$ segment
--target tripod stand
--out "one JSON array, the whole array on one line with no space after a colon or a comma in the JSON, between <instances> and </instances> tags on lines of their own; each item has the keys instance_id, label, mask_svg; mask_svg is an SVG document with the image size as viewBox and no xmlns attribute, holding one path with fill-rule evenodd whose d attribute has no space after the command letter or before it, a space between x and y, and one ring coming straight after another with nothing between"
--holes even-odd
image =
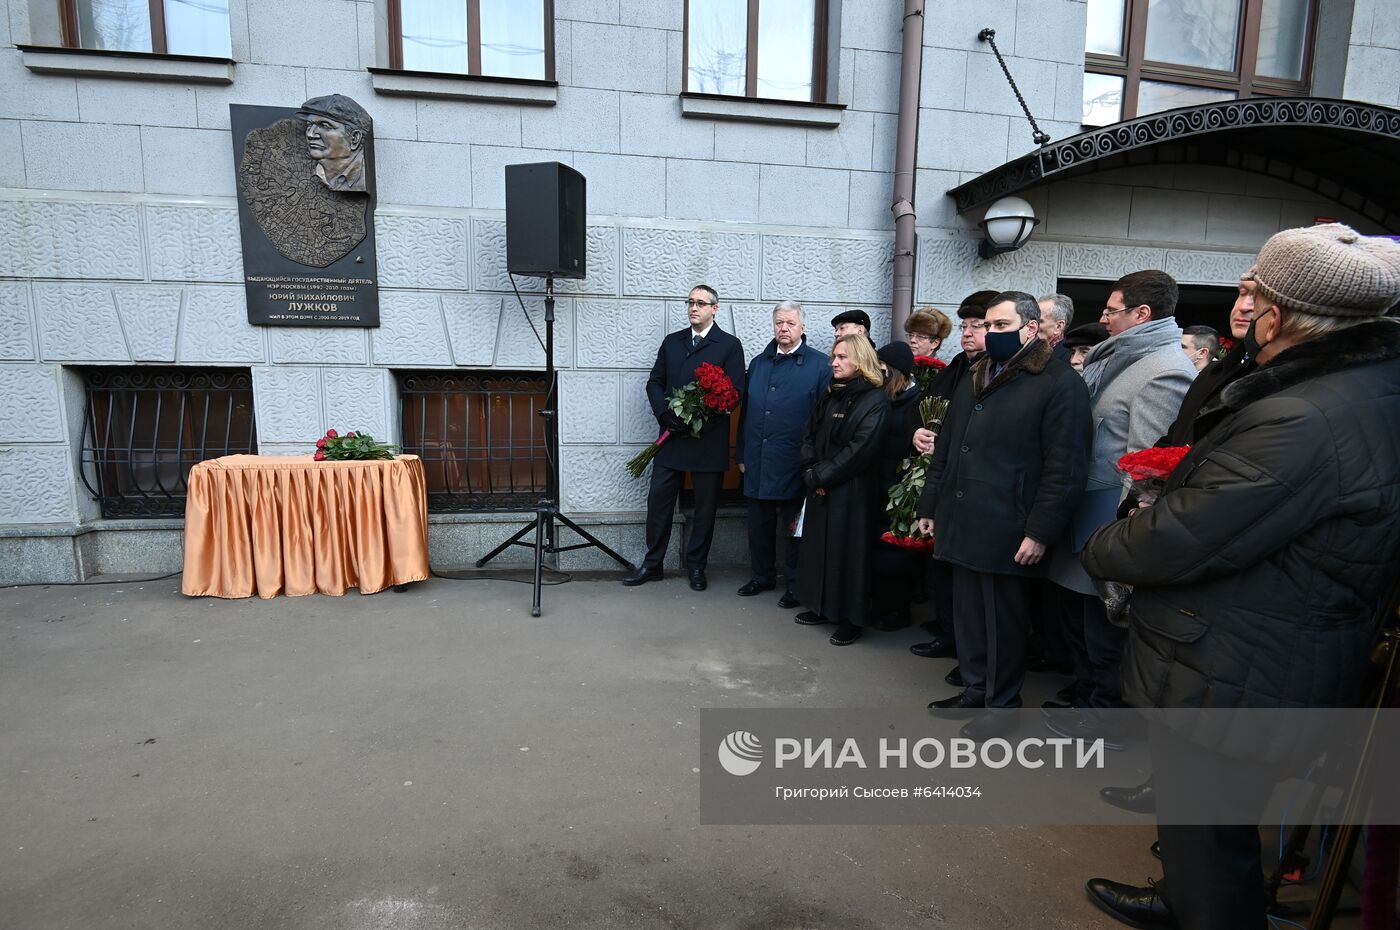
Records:
<instances>
[{"instance_id":1,"label":"tripod stand","mask_svg":"<svg viewBox=\"0 0 1400 930\"><path fill-rule=\"evenodd\" d=\"M551 273L546 279L545 314L545 341L547 393L545 406L538 412L544 421L544 437L546 464L545 496L538 501L534 520L524 525L512 536L474 564L480 569L511 546L529 547L534 549L532 618L541 616L543 561L546 555L595 547L628 569L635 568L632 564L562 513L560 509L560 496L558 410L559 402L558 375L554 365L554 335L555 312L554 279ZM585 541L565 546L559 545L556 522L570 529ZM536 536L533 543L522 541L533 530Z\"/></svg>"}]
</instances>

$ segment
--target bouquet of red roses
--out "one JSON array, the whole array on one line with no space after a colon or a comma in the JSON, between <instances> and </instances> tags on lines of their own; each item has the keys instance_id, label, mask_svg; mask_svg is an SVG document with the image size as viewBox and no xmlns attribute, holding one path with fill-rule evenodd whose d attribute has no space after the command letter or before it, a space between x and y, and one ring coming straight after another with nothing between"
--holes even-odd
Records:
<instances>
[{"instance_id":1,"label":"bouquet of red roses","mask_svg":"<svg viewBox=\"0 0 1400 930\"><path fill-rule=\"evenodd\" d=\"M929 356L914 356L913 378L923 392L927 393L929 385L937 372L947 367L945 361Z\"/></svg>"},{"instance_id":2,"label":"bouquet of red roses","mask_svg":"<svg viewBox=\"0 0 1400 930\"><path fill-rule=\"evenodd\" d=\"M368 433L351 431L342 436L334 429L328 429L325 435L316 441L316 450L312 457L317 461L334 460L381 460L394 459L393 446L377 442Z\"/></svg>"},{"instance_id":3,"label":"bouquet of red roses","mask_svg":"<svg viewBox=\"0 0 1400 930\"><path fill-rule=\"evenodd\" d=\"M721 367L710 363L703 363L696 370L696 380L680 388L673 389L667 400L667 407L685 426L693 437L698 438L706 420L712 415L732 412L738 405L740 397L739 392ZM627 463L627 469L633 478L640 477L662 446L673 434L671 430L664 430L657 440Z\"/></svg>"}]
</instances>

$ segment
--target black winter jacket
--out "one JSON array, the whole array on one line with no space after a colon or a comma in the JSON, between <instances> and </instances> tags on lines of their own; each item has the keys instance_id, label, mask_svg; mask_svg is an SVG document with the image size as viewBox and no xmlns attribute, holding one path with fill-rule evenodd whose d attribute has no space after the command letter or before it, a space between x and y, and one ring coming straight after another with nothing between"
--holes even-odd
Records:
<instances>
[{"instance_id":1,"label":"black winter jacket","mask_svg":"<svg viewBox=\"0 0 1400 930\"><path fill-rule=\"evenodd\" d=\"M1081 376L1066 363L1053 359L1051 347L1039 338L1023 347L994 378L991 358L982 354L956 388L936 443L918 513L935 518L935 558L981 572L1015 575L1040 575L1043 566L1019 566L1013 559L1025 536L1047 545L1064 536L1085 488L1092 438L1088 391Z\"/></svg>"},{"instance_id":2,"label":"black winter jacket","mask_svg":"<svg viewBox=\"0 0 1400 930\"><path fill-rule=\"evenodd\" d=\"M1083 552L1084 567L1094 577L1133 584L1132 621L1124 667L1124 698L1143 707L1323 707L1352 705L1358 699L1379 599L1395 580L1400 552L1400 323L1379 320L1334 332L1286 350L1268 364L1230 384L1201 414L1222 417L1173 473L1155 506L1096 531Z\"/></svg>"}]
</instances>

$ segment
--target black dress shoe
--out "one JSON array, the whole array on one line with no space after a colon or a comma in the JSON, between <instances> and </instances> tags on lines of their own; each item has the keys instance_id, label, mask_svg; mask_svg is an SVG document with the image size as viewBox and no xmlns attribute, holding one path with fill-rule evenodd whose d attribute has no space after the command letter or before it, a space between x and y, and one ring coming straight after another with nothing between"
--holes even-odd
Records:
<instances>
[{"instance_id":1,"label":"black dress shoe","mask_svg":"<svg viewBox=\"0 0 1400 930\"><path fill-rule=\"evenodd\" d=\"M751 597L765 591L770 591L775 589L775 583L763 583L751 580L740 588L736 593L742 597Z\"/></svg>"},{"instance_id":2,"label":"black dress shoe","mask_svg":"<svg viewBox=\"0 0 1400 930\"><path fill-rule=\"evenodd\" d=\"M863 634L863 628L847 621L842 621L829 639L830 644L837 646L845 646L855 643Z\"/></svg>"},{"instance_id":3,"label":"black dress shoe","mask_svg":"<svg viewBox=\"0 0 1400 930\"><path fill-rule=\"evenodd\" d=\"M1150 854L1155 858L1160 861L1162 857L1160 840L1159 840L1152 843L1149 849Z\"/></svg>"},{"instance_id":4,"label":"black dress shoe","mask_svg":"<svg viewBox=\"0 0 1400 930\"><path fill-rule=\"evenodd\" d=\"M1155 813L1155 787L1150 779L1143 784L1131 787L1105 787L1100 790L1100 796L1106 802L1114 806L1134 813L1147 814Z\"/></svg>"},{"instance_id":5,"label":"black dress shoe","mask_svg":"<svg viewBox=\"0 0 1400 930\"><path fill-rule=\"evenodd\" d=\"M800 601L796 595L792 592L788 591L777 601L777 606L784 609L789 609L800 606Z\"/></svg>"},{"instance_id":6,"label":"black dress shoe","mask_svg":"<svg viewBox=\"0 0 1400 930\"><path fill-rule=\"evenodd\" d=\"M822 625L835 623L833 621L813 611L808 610L798 614L794 618L794 622L802 625Z\"/></svg>"},{"instance_id":7,"label":"black dress shoe","mask_svg":"<svg viewBox=\"0 0 1400 930\"><path fill-rule=\"evenodd\" d=\"M955 666L945 677L945 682L954 687L962 688L966 688L966 683L960 672L960 666Z\"/></svg>"},{"instance_id":8,"label":"black dress shoe","mask_svg":"<svg viewBox=\"0 0 1400 930\"><path fill-rule=\"evenodd\" d=\"M983 704L970 702L963 692L950 697L930 702L928 708L937 716L948 718L971 717L984 710Z\"/></svg>"},{"instance_id":9,"label":"black dress shoe","mask_svg":"<svg viewBox=\"0 0 1400 930\"><path fill-rule=\"evenodd\" d=\"M1058 701L1046 701L1042 703L1042 710L1047 711L1065 711L1075 709L1075 704Z\"/></svg>"},{"instance_id":10,"label":"black dress shoe","mask_svg":"<svg viewBox=\"0 0 1400 930\"><path fill-rule=\"evenodd\" d=\"M689 584L691 589L697 591L704 591L707 587L707 580L703 569L694 568L690 570L689 577Z\"/></svg>"},{"instance_id":11,"label":"black dress shoe","mask_svg":"<svg viewBox=\"0 0 1400 930\"><path fill-rule=\"evenodd\" d=\"M626 586L636 586L644 584L650 581L658 581L664 578L663 570L659 567L649 568L642 566L625 575L622 579L622 584Z\"/></svg>"},{"instance_id":12,"label":"black dress shoe","mask_svg":"<svg viewBox=\"0 0 1400 930\"><path fill-rule=\"evenodd\" d=\"M1056 699L1068 705L1072 705L1077 693L1077 682L1072 682L1056 692Z\"/></svg>"},{"instance_id":13,"label":"black dress shoe","mask_svg":"<svg viewBox=\"0 0 1400 930\"><path fill-rule=\"evenodd\" d=\"M1150 884L1146 887L1137 887L1100 878L1095 878L1086 883L1086 890L1090 901L1106 913L1126 925L1144 930L1170 930L1179 926L1166 901L1157 891L1155 885Z\"/></svg>"},{"instance_id":14,"label":"black dress shoe","mask_svg":"<svg viewBox=\"0 0 1400 930\"><path fill-rule=\"evenodd\" d=\"M909 647L910 652L917 656L929 658L936 658L951 657L955 655L954 642L936 636L934 639L928 642L914 644Z\"/></svg>"}]
</instances>

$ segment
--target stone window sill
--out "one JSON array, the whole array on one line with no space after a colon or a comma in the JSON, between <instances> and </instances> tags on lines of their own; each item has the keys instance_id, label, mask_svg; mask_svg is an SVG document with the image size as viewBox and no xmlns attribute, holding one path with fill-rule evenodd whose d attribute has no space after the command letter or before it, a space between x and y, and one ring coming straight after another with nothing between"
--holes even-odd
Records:
<instances>
[{"instance_id":1,"label":"stone window sill","mask_svg":"<svg viewBox=\"0 0 1400 930\"><path fill-rule=\"evenodd\" d=\"M798 125L834 129L839 127L845 105L688 93L681 93L682 117Z\"/></svg>"},{"instance_id":2,"label":"stone window sill","mask_svg":"<svg viewBox=\"0 0 1400 930\"><path fill-rule=\"evenodd\" d=\"M222 84L232 84L235 62L231 59L197 56L23 45L19 45L24 66L35 73Z\"/></svg>"},{"instance_id":3,"label":"stone window sill","mask_svg":"<svg viewBox=\"0 0 1400 930\"><path fill-rule=\"evenodd\" d=\"M376 93L390 95L515 103L525 105L554 106L558 99L558 84L554 81L486 77L469 75L376 68L368 68Z\"/></svg>"}]
</instances>

